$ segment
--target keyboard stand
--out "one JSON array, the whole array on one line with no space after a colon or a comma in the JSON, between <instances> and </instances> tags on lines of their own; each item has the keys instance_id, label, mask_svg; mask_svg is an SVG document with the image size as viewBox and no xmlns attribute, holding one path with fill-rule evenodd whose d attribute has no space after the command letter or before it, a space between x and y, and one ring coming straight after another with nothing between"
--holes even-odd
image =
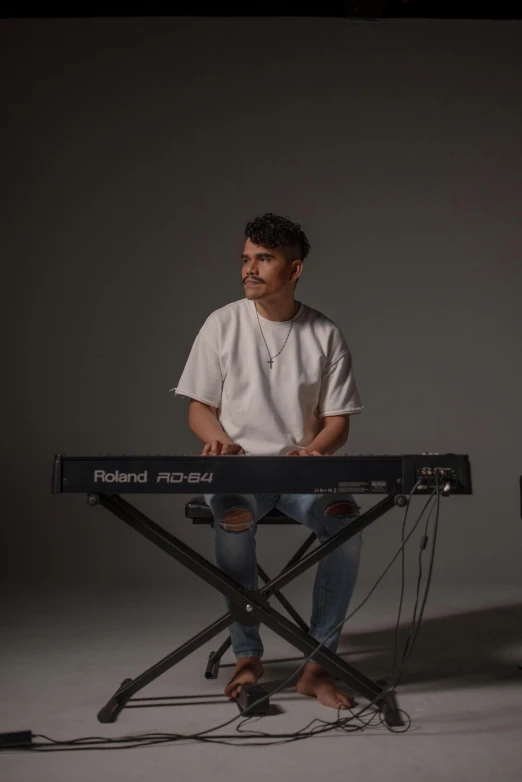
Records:
<instances>
[{"instance_id":1,"label":"keyboard stand","mask_svg":"<svg viewBox=\"0 0 522 782\"><path fill-rule=\"evenodd\" d=\"M295 623L269 605L269 595L292 581L320 560L391 509L395 504L403 505L408 501L404 495L388 495L345 528L283 571L260 589L252 590L244 588L209 561L153 521L117 494L89 494L87 498L89 505L101 505L119 518L231 600L232 609L171 653L133 679L125 679L97 716L101 723L115 722L133 695L224 630L235 620L247 625L264 624L306 656L313 655L313 659L327 669L332 676L349 686L352 690L380 707L386 724L392 727L404 725L393 691L388 693L385 681L373 681L344 661L341 657L324 647L316 652L317 642Z\"/></svg>"}]
</instances>

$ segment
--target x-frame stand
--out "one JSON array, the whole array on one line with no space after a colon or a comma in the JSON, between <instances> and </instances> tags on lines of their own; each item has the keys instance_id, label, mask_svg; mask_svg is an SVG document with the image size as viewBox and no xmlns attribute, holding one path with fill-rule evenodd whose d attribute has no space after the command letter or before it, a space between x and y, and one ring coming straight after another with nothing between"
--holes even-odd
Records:
<instances>
[{"instance_id":1,"label":"x-frame stand","mask_svg":"<svg viewBox=\"0 0 522 782\"><path fill-rule=\"evenodd\" d=\"M134 679L125 679L115 693L98 713L98 720L103 723L114 722L133 695L225 629L235 620L247 625L264 624L307 656L311 656L333 676L376 705L380 706L386 725L402 727L403 723L393 691L389 693L385 681L375 682L344 661L341 657L324 647L315 652L318 643L301 628L269 605L268 598L327 555L392 508L394 504L405 505L408 499L403 495L388 495L334 536L282 572L257 591L244 588L218 568L180 540L165 530L117 494L89 494L87 500L90 505L100 504L231 600L231 610Z\"/></svg>"}]
</instances>

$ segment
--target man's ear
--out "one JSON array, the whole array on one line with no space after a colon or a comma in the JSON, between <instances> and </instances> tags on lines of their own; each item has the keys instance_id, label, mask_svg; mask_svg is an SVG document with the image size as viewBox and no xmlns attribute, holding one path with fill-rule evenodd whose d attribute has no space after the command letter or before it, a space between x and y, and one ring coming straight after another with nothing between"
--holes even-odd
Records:
<instances>
[{"instance_id":1,"label":"man's ear","mask_svg":"<svg viewBox=\"0 0 522 782\"><path fill-rule=\"evenodd\" d=\"M301 275L303 267L303 263L301 259L297 259L292 262L292 269L290 279L297 281Z\"/></svg>"}]
</instances>

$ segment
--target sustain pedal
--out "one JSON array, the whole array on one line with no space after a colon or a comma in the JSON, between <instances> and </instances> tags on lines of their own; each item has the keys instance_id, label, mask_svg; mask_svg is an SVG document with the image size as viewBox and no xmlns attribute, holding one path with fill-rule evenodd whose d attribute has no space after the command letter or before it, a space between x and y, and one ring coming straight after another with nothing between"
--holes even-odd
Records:
<instances>
[{"instance_id":1,"label":"sustain pedal","mask_svg":"<svg viewBox=\"0 0 522 782\"><path fill-rule=\"evenodd\" d=\"M269 697L265 690L260 686L256 685L243 685L236 702L241 713L245 712L248 707L248 713L244 716L261 716L269 714ZM254 704L262 699L264 699L257 705Z\"/></svg>"}]
</instances>

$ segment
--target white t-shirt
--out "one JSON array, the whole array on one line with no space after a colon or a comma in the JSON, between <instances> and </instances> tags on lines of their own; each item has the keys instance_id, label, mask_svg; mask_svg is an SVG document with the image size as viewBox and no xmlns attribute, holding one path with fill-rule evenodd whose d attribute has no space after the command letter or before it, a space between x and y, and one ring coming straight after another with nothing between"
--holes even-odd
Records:
<instances>
[{"instance_id":1,"label":"white t-shirt","mask_svg":"<svg viewBox=\"0 0 522 782\"><path fill-rule=\"evenodd\" d=\"M244 298L214 311L206 320L195 340L178 384L173 390L176 395L192 398L217 408L221 426L232 441L242 446L247 455L281 455L292 449L308 446L322 428L321 417L359 413L362 407L352 367L351 355L341 331L331 320L318 311L301 303L294 318L292 330L283 350L274 360L270 369L268 352L258 322L254 302ZM259 315L259 322L272 357L280 351L289 333L290 321L280 322L268 320Z\"/></svg>"}]
</instances>

